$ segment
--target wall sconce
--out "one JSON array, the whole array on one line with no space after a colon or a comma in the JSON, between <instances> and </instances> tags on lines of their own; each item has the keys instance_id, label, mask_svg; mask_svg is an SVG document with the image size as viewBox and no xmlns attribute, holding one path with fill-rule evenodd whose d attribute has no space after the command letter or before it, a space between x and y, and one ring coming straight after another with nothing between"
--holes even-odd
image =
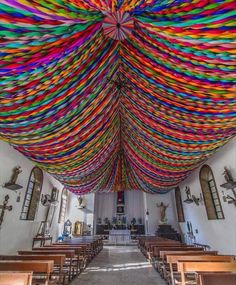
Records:
<instances>
[{"instance_id":1,"label":"wall sconce","mask_svg":"<svg viewBox=\"0 0 236 285\"><path fill-rule=\"evenodd\" d=\"M222 191L223 196L221 197L223 197L223 201L228 203L229 204L234 204L236 207L236 194L234 190L235 189L231 189L234 194L234 197L230 196L229 194L225 195L224 191Z\"/></svg>"},{"instance_id":2,"label":"wall sconce","mask_svg":"<svg viewBox=\"0 0 236 285\"><path fill-rule=\"evenodd\" d=\"M230 194L225 195L224 191L222 191L223 196L223 201L228 203L229 204L234 204L236 207L236 193L234 189L236 188L236 183L233 178L231 173L227 167L225 165L224 170L224 172L222 173L224 177L226 182L219 186L226 189L227 190L231 190L233 194L233 196L229 195Z\"/></svg>"},{"instance_id":3,"label":"wall sconce","mask_svg":"<svg viewBox=\"0 0 236 285\"><path fill-rule=\"evenodd\" d=\"M203 200L203 198L201 192L199 198L194 195L191 194L190 187L188 186L186 186L185 190L187 197L188 198L184 200L185 203L190 204L194 202L198 207L200 204Z\"/></svg>"}]
</instances>

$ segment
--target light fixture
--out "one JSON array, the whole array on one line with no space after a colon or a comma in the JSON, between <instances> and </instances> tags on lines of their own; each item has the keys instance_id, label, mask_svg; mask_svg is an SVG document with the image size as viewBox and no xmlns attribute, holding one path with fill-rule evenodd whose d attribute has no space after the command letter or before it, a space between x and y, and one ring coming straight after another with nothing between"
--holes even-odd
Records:
<instances>
[{"instance_id":1,"label":"light fixture","mask_svg":"<svg viewBox=\"0 0 236 285\"><path fill-rule=\"evenodd\" d=\"M230 195L229 194L225 195L224 191L222 191L223 196L221 197L223 197L223 201L228 203L229 204L234 204L236 207L236 194L234 190L235 189L231 189L234 194L235 197L233 197Z\"/></svg>"},{"instance_id":2,"label":"light fixture","mask_svg":"<svg viewBox=\"0 0 236 285\"><path fill-rule=\"evenodd\" d=\"M230 194L225 195L224 191L222 191L223 196L223 201L228 203L229 204L234 204L236 207L236 193L234 189L236 188L236 182L235 182L229 169L225 166L224 168L224 172L222 173L226 181L224 184L220 185L221 187L226 189L227 190L231 190L233 195L234 196L228 195Z\"/></svg>"},{"instance_id":3,"label":"light fixture","mask_svg":"<svg viewBox=\"0 0 236 285\"><path fill-rule=\"evenodd\" d=\"M51 196L52 195L46 194L42 194L41 197L41 204L44 206L48 206L52 205L56 206L59 202L57 200L53 200Z\"/></svg>"},{"instance_id":4,"label":"light fixture","mask_svg":"<svg viewBox=\"0 0 236 285\"><path fill-rule=\"evenodd\" d=\"M200 204L203 200L203 198L201 192L199 198L194 195L191 194L190 187L188 186L186 186L185 190L187 197L184 201L184 202L188 204L195 203L198 207Z\"/></svg>"}]
</instances>

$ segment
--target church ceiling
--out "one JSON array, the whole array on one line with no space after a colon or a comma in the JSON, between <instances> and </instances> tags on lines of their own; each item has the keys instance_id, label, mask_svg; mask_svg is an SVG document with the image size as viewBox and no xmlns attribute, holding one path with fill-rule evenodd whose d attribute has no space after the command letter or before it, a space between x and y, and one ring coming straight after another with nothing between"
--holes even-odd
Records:
<instances>
[{"instance_id":1,"label":"church ceiling","mask_svg":"<svg viewBox=\"0 0 236 285\"><path fill-rule=\"evenodd\" d=\"M195 0L191 1L117 0L112 1L106 0L0 0L0 138L8 142L23 154L63 183L70 191L81 193L137 189L153 193L164 193L177 185L220 147L229 141L236 133L236 13L235 0L215 1Z\"/></svg>"}]
</instances>

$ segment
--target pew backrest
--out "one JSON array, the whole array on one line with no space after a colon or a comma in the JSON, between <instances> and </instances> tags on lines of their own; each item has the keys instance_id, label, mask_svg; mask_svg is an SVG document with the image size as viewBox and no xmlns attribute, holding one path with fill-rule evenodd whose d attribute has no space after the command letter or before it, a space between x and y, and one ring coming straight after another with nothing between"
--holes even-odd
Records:
<instances>
[{"instance_id":1,"label":"pew backrest","mask_svg":"<svg viewBox=\"0 0 236 285\"><path fill-rule=\"evenodd\" d=\"M207 251L199 250L201 251L193 250L194 251L190 250L179 250L181 251L177 250L177 251L168 250L166 251L160 251L160 257L162 260L166 260L167 255L217 255L218 253L218 251Z\"/></svg>"},{"instance_id":2,"label":"pew backrest","mask_svg":"<svg viewBox=\"0 0 236 285\"><path fill-rule=\"evenodd\" d=\"M0 260L51 260L55 263L53 264L56 265L63 266L63 265L65 262L66 255L50 255L46 254L44 255L0 255Z\"/></svg>"},{"instance_id":3,"label":"pew backrest","mask_svg":"<svg viewBox=\"0 0 236 285\"><path fill-rule=\"evenodd\" d=\"M18 260L0 260L0 271L32 271L35 273L44 273L47 275L54 271L53 270L54 263L53 261L35 260L26 261Z\"/></svg>"},{"instance_id":4,"label":"pew backrest","mask_svg":"<svg viewBox=\"0 0 236 285\"><path fill-rule=\"evenodd\" d=\"M186 273L192 272L196 273L201 272L232 272L236 273L236 263L235 261L231 262L222 262L216 261L218 262L208 261L202 261L198 262L188 261L178 261L177 264L178 271L181 273L181 285L185 285L186 283Z\"/></svg>"},{"instance_id":5,"label":"pew backrest","mask_svg":"<svg viewBox=\"0 0 236 285\"><path fill-rule=\"evenodd\" d=\"M73 250L62 249L64 250L59 250L55 252L55 250L40 250L24 251L18 251L18 254L21 255L65 255L67 259L68 258L74 258L75 256L75 251Z\"/></svg>"},{"instance_id":6,"label":"pew backrest","mask_svg":"<svg viewBox=\"0 0 236 285\"><path fill-rule=\"evenodd\" d=\"M176 263L180 261L224 261L231 262L235 261L235 256L231 255L196 255L192 254L194 255L167 255L167 263L174 264L172 263Z\"/></svg>"},{"instance_id":7,"label":"pew backrest","mask_svg":"<svg viewBox=\"0 0 236 285\"><path fill-rule=\"evenodd\" d=\"M236 283L236 274L230 273L220 273L214 272L216 273L202 273L198 274L198 285L235 285Z\"/></svg>"},{"instance_id":8,"label":"pew backrest","mask_svg":"<svg viewBox=\"0 0 236 285\"><path fill-rule=\"evenodd\" d=\"M174 246L170 247L162 246L160 247L154 247L153 254L153 256L159 258L160 256L160 252L163 251L168 251L166 250L171 251L201 251L201 249L192 247L184 246L186 247L178 247ZM202 250L203 252L203 249Z\"/></svg>"},{"instance_id":9,"label":"pew backrest","mask_svg":"<svg viewBox=\"0 0 236 285\"><path fill-rule=\"evenodd\" d=\"M3 285L31 285L32 281L32 277L33 273L32 271L26 272L10 271L12 272L6 271L0 271L0 284Z\"/></svg>"}]
</instances>

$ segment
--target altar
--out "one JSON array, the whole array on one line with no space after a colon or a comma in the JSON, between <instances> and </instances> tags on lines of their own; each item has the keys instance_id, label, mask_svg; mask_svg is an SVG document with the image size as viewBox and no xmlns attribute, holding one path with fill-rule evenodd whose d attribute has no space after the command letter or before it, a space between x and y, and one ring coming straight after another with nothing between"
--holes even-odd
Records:
<instances>
[{"instance_id":1,"label":"altar","mask_svg":"<svg viewBox=\"0 0 236 285\"><path fill-rule=\"evenodd\" d=\"M130 242L131 240L131 231L126 229L124 230L116 230L114 229L109 231L109 241L110 243L119 244L125 244Z\"/></svg>"}]
</instances>

